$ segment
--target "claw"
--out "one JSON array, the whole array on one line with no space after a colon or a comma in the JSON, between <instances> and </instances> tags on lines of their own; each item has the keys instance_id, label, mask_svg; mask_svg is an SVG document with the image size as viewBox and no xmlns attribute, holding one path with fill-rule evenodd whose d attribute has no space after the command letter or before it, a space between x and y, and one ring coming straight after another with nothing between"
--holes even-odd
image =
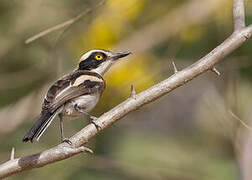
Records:
<instances>
[{"instance_id":1,"label":"claw","mask_svg":"<svg viewBox=\"0 0 252 180\"><path fill-rule=\"evenodd\" d=\"M94 116L89 115L91 116L88 117L91 119L91 123L94 124L98 132L99 131L102 129L98 124L95 123L95 122L98 118Z\"/></svg>"},{"instance_id":2,"label":"claw","mask_svg":"<svg viewBox=\"0 0 252 180\"><path fill-rule=\"evenodd\" d=\"M97 117L93 116L89 115L91 116L89 116L92 121L94 121L98 119Z\"/></svg>"},{"instance_id":3,"label":"claw","mask_svg":"<svg viewBox=\"0 0 252 180\"><path fill-rule=\"evenodd\" d=\"M65 138L63 140L62 138L62 143L64 143L64 142L70 145L72 145L72 143L69 139Z\"/></svg>"},{"instance_id":4,"label":"claw","mask_svg":"<svg viewBox=\"0 0 252 180\"><path fill-rule=\"evenodd\" d=\"M94 123L95 128L96 126L97 131L100 131L102 129L100 125L99 127L98 123L97 125L93 119L91 122L93 125ZM96 119L97 119L97 118L96 117Z\"/></svg>"},{"instance_id":5,"label":"claw","mask_svg":"<svg viewBox=\"0 0 252 180\"><path fill-rule=\"evenodd\" d=\"M78 111L86 115L91 119L91 123L94 124L97 130L98 131L102 129L100 126L95 123L95 122L98 118L94 116L93 116L79 108L77 104L73 106L75 107L74 108Z\"/></svg>"}]
</instances>

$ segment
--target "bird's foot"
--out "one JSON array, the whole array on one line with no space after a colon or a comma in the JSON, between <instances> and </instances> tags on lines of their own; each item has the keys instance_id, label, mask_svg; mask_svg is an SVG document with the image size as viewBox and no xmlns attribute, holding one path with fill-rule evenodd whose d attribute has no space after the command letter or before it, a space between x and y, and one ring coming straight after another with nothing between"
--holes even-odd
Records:
<instances>
[{"instance_id":1,"label":"bird's foot","mask_svg":"<svg viewBox=\"0 0 252 180\"><path fill-rule=\"evenodd\" d=\"M90 116L91 121L92 125L93 123L96 128L98 132L99 131L102 129L101 126L99 126L95 121L99 118L92 116Z\"/></svg>"},{"instance_id":2,"label":"bird's foot","mask_svg":"<svg viewBox=\"0 0 252 180\"><path fill-rule=\"evenodd\" d=\"M101 126L100 126L97 124L95 123L97 122L91 121L92 125L93 123L96 128L98 132L99 131L102 129Z\"/></svg>"},{"instance_id":3,"label":"bird's foot","mask_svg":"<svg viewBox=\"0 0 252 180\"><path fill-rule=\"evenodd\" d=\"M98 118L94 116L90 115L89 114L89 118L93 121L97 120Z\"/></svg>"},{"instance_id":4,"label":"bird's foot","mask_svg":"<svg viewBox=\"0 0 252 180\"><path fill-rule=\"evenodd\" d=\"M64 143L64 142L70 145L72 145L72 142L67 138L62 138L61 142Z\"/></svg>"},{"instance_id":5,"label":"bird's foot","mask_svg":"<svg viewBox=\"0 0 252 180\"><path fill-rule=\"evenodd\" d=\"M88 113L84 111L76 104L75 103L74 107L77 111L88 116L91 120L91 123L94 124L97 130L98 131L102 129L99 125L97 125L95 121L98 119L97 117L93 116Z\"/></svg>"},{"instance_id":6,"label":"bird's foot","mask_svg":"<svg viewBox=\"0 0 252 180\"><path fill-rule=\"evenodd\" d=\"M95 122L98 118L94 116L90 115L89 118L91 119L91 123L95 125L96 128L99 132L101 129L101 127Z\"/></svg>"}]
</instances>

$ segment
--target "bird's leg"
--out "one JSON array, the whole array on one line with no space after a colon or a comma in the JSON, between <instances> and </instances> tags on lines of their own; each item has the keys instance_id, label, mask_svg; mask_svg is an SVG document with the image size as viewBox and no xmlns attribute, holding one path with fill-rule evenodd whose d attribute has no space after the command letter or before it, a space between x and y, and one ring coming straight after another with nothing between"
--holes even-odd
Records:
<instances>
[{"instance_id":1,"label":"bird's leg","mask_svg":"<svg viewBox=\"0 0 252 180\"><path fill-rule=\"evenodd\" d=\"M93 116L88 113L84 111L76 104L75 103L74 107L76 110L77 111L81 113L86 115L87 116L91 119L91 123L95 125L96 129L99 130L101 129L101 127L95 123L95 119L96 121L97 117Z\"/></svg>"},{"instance_id":2,"label":"bird's leg","mask_svg":"<svg viewBox=\"0 0 252 180\"><path fill-rule=\"evenodd\" d=\"M65 142L69 144L70 145L72 145L72 143L69 139L65 138L63 128L63 118L62 114L59 114L60 124L60 129L61 137L61 141L62 143Z\"/></svg>"}]
</instances>

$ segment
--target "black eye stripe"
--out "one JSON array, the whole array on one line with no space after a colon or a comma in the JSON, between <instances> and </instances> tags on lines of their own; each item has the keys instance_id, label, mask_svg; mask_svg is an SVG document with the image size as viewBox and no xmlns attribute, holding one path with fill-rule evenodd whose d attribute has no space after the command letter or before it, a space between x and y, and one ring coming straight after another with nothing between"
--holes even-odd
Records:
<instances>
[{"instance_id":1,"label":"black eye stripe","mask_svg":"<svg viewBox=\"0 0 252 180\"><path fill-rule=\"evenodd\" d=\"M80 62L79 67L80 70L89 70L97 68L102 62L106 61L107 57L107 55L105 53L101 52L93 52L88 58ZM97 55L101 55L103 58L100 60L98 60L94 57Z\"/></svg>"}]
</instances>

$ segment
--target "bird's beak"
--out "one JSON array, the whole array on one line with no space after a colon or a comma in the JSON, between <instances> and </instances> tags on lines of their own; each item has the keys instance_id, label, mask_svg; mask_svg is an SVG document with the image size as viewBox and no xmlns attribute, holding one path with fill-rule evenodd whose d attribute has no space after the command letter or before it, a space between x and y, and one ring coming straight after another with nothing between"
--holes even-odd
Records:
<instances>
[{"instance_id":1,"label":"bird's beak","mask_svg":"<svg viewBox=\"0 0 252 180\"><path fill-rule=\"evenodd\" d=\"M130 54L132 53L130 51L127 51L123 52L117 53L111 56L112 59L115 60L122 58L129 55Z\"/></svg>"}]
</instances>

